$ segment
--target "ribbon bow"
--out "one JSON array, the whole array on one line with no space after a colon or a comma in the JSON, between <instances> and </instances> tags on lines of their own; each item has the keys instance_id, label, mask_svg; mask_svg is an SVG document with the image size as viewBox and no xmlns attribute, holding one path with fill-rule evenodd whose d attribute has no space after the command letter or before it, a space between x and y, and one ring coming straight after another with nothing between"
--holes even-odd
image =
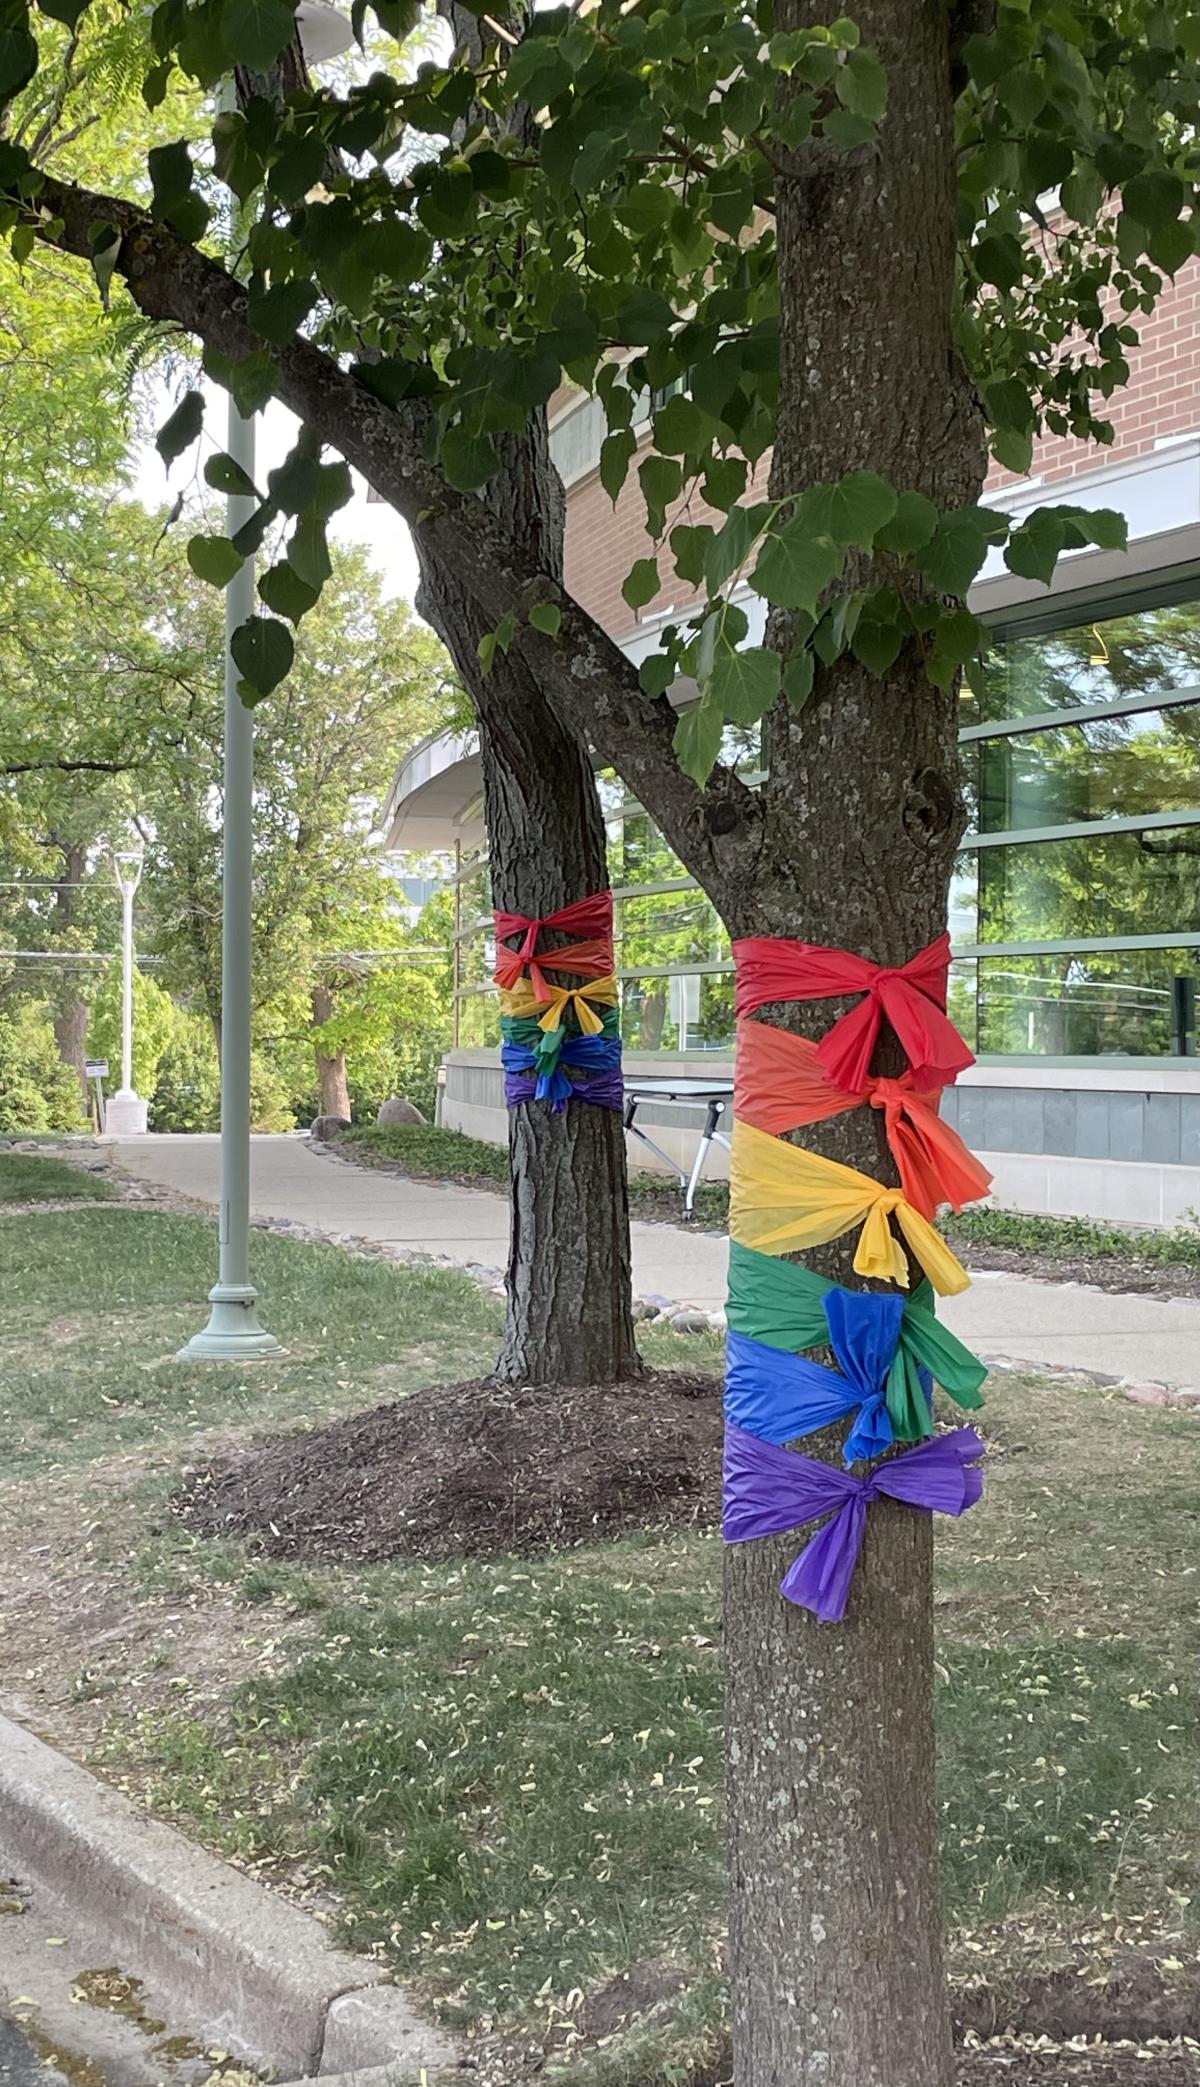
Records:
<instances>
[{"instance_id":1,"label":"ribbon bow","mask_svg":"<svg viewBox=\"0 0 1200 2087\"><path fill-rule=\"evenodd\" d=\"M732 1139L730 1235L744 1245L779 1254L825 1242L862 1223L852 1266L862 1276L910 1287L906 1253L891 1231L887 1220L894 1214L910 1250L940 1295L955 1294L970 1286L967 1272L941 1236L899 1190L886 1188L858 1171L765 1134L743 1120L736 1120Z\"/></svg>"},{"instance_id":2,"label":"ribbon bow","mask_svg":"<svg viewBox=\"0 0 1200 2087\"><path fill-rule=\"evenodd\" d=\"M893 1431L885 1400L885 1385L897 1350L904 1303L899 1295L835 1290L824 1300L828 1331L841 1374L798 1355L781 1352L733 1330L727 1336L726 1418L743 1430L771 1443L783 1444L835 1422L857 1410L857 1418L842 1447L846 1464L877 1457L892 1445Z\"/></svg>"},{"instance_id":3,"label":"ribbon bow","mask_svg":"<svg viewBox=\"0 0 1200 2087\"><path fill-rule=\"evenodd\" d=\"M760 1439L735 1425L726 1425L724 1464L723 1537L730 1544L785 1533L824 1515L831 1516L788 1569L780 1590L793 1603L811 1609L822 1622L842 1620L864 1535L868 1504L885 1494L920 1511L961 1515L982 1496L982 1475L976 1464L986 1447L974 1429L966 1427L938 1437L881 1464L865 1480Z\"/></svg>"},{"instance_id":4,"label":"ribbon bow","mask_svg":"<svg viewBox=\"0 0 1200 2087\"><path fill-rule=\"evenodd\" d=\"M845 1369L835 1333L836 1315L828 1308L834 1295L850 1300L850 1309L858 1309L864 1300L880 1302L878 1293L847 1292L802 1265L773 1258L731 1240L727 1313L729 1328L773 1350L797 1351L831 1343ZM935 1317L933 1288L924 1279L902 1304L898 1343L888 1369L885 1398L895 1441L917 1441L933 1431L930 1389L933 1380L962 1407L976 1410L984 1404L980 1393L987 1374L984 1365Z\"/></svg>"},{"instance_id":5,"label":"ribbon bow","mask_svg":"<svg viewBox=\"0 0 1200 2087\"><path fill-rule=\"evenodd\" d=\"M831 1080L820 1061L819 1047L809 1039L745 1018L738 1022L735 1068L735 1114L769 1134L791 1131L867 1104L883 1112L888 1142L899 1171L905 1199L929 1219L943 1203L958 1208L991 1192L992 1176L972 1155L959 1136L937 1113L937 1090L919 1091L911 1071L898 1079L867 1076L861 1094L848 1094Z\"/></svg>"},{"instance_id":6,"label":"ribbon bow","mask_svg":"<svg viewBox=\"0 0 1200 2087\"><path fill-rule=\"evenodd\" d=\"M614 1007L618 1004L619 990L615 975L610 974L577 988L553 986L547 988L548 1004L538 999L535 988L530 980L522 978L514 988L502 989L500 999L502 1014L510 1017L535 1019L540 1029L547 1033L564 1028L568 1010L573 1008L580 1030L586 1035L600 1035L604 1030L604 1022L593 1006Z\"/></svg>"},{"instance_id":7,"label":"ribbon bow","mask_svg":"<svg viewBox=\"0 0 1200 2087\"><path fill-rule=\"evenodd\" d=\"M497 944L494 978L497 985L509 991L517 987L527 969L538 1005L548 1000L552 991L545 976L545 969L568 970L580 976L598 978L613 972L613 896L610 891L581 899L542 918L496 909L493 914ZM586 939L536 956L537 940L543 929L579 934ZM506 938L521 935L519 948L505 947Z\"/></svg>"},{"instance_id":8,"label":"ribbon bow","mask_svg":"<svg viewBox=\"0 0 1200 2087\"><path fill-rule=\"evenodd\" d=\"M938 1088L951 1082L975 1060L945 1011L951 938L945 933L900 967L882 967L846 951L784 939L752 937L733 942L736 970L736 1013L740 1018L769 1003L862 993L862 1002L836 1021L817 1048L817 1056L830 1079L846 1093L862 1094L884 1014L905 1051L918 1088Z\"/></svg>"},{"instance_id":9,"label":"ribbon bow","mask_svg":"<svg viewBox=\"0 0 1200 2087\"><path fill-rule=\"evenodd\" d=\"M621 1108L624 1100L620 1041L603 1035L560 1036L560 1049L550 1051L508 1038L501 1045L501 1060L505 1073L506 1104L510 1107L533 1100L548 1101L551 1113L561 1114L569 1100L578 1099L613 1108ZM583 1077L576 1081L571 1080L563 1067L577 1069Z\"/></svg>"}]
</instances>

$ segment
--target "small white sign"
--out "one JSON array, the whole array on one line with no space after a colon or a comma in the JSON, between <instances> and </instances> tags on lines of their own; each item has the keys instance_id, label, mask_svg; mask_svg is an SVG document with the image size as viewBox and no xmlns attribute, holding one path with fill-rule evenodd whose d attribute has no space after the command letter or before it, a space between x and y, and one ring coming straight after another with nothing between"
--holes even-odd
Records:
<instances>
[{"instance_id":1,"label":"small white sign","mask_svg":"<svg viewBox=\"0 0 1200 2087\"><path fill-rule=\"evenodd\" d=\"M85 1076L89 1079L102 1079L109 1077L109 1061L100 1059L87 1059L85 1063Z\"/></svg>"}]
</instances>

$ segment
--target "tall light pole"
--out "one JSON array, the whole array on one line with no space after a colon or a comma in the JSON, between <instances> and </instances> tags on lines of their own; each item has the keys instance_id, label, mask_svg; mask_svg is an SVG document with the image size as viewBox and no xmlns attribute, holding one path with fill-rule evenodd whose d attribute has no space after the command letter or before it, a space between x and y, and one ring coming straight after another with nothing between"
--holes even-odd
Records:
<instances>
[{"instance_id":1,"label":"tall light pole","mask_svg":"<svg viewBox=\"0 0 1200 2087\"><path fill-rule=\"evenodd\" d=\"M133 931L133 901L141 880L143 861L141 844L113 852L114 872L122 900L122 1067L120 1088L109 1100L106 1115L106 1134L122 1136L143 1134L147 1131L148 1101L139 1097L134 1089L132 1065L134 944Z\"/></svg>"},{"instance_id":2,"label":"tall light pole","mask_svg":"<svg viewBox=\"0 0 1200 2087\"><path fill-rule=\"evenodd\" d=\"M227 586L225 614L221 1076L221 1164L218 1280L209 1293L209 1323L180 1350L177 1360L249 1361L283 1354L279 1341L258 1322L256 1291L249 1270L253 807L253 716L239 696L240 671L231 652L232 635L255 613L254 558L249 556ZM340 55L352 42L351 26L326 0L302 0L296 15L305 60L316 61ZM244 419L229 395L227 453L252 482L255 469L255 419ZM233 493L227 499L227 534L232 538L257 508L253 496ZM235 106L230 86L226 106Z\"/></svg>"}]
</instances>

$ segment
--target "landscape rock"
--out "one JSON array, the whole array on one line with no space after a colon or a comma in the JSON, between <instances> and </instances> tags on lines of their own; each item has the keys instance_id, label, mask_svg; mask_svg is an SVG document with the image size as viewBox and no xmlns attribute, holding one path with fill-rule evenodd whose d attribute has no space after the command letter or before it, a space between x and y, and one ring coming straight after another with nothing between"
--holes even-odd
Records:
<instances>
[{"instance_id":1,"label":"landscape rock","mask_svg":"<svg viewBox=\"0 0 1200 2087\"><path fill-rule=\"evenodd\" d=\"M351 1128L350 1120L336 1116L329 1115L316 1117L310 1127L310 1137L317 1142L334 1142L342 1132Z\"/></svg>"},{"instance_id":2,"label":"landscape rock","mask_svg":"<svg viewBox=\"0 0 1200 2087\"><path fill-rule=\"evenodd\" d=\"M405 1124L424 1124L427 1120L415 1105L403 1096L393 1096L384 1101L378 1111L376 1122L379 1127L388 1127Z\"/></svg>"},{"instance_id":3,"label":"landscape rock","mask_svg":"<svg viewBox=\"0 0 1200 2087\"><path fill-rule=\"evenodd\" d=\"M684 1309L673 1314L670 1319L670 1324L673 1331L680 1333L709 1331L709 1318L707 1313L696 1309Z\"/></svg>"},{"instance_id":4,"label":"landscape rock","mask_svg":"<svg viewBox=\"0 0 1200 2087\"><path fill-rule=\"evenodd\" d=\"M1124 1393L1127 1400L1144 1406L1157 1407L1166 1407L1172 1403L1172 1396L1167 1386L1156 1383L1148 1383L1137 1385L1126 1385Z\"/></svg>"}]
</instances>

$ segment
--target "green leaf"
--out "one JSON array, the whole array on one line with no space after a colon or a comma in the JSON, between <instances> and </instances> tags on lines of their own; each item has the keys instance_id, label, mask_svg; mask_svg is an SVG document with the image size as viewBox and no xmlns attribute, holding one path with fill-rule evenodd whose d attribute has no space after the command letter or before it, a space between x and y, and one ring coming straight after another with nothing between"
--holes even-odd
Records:
<instances>
[{"instance_id":1,"label":"green leaf","mask_svg":"<svg viewBox=\"0 0 1200 2087\"><path fill-rule=\"evenodd\" d=\"M305 582L290 562L274 564L259 578L257 590L266 607L295 624L314 606L319 597L319 591Z\"/></svg>"},{"instance_id":2,"label":"green leaf","mask_svg":"<svg viewBox=\"0 0 1200 2087\"><path fill-rule=\"evenodd\" d=\"M547 635L553 637L558 634L561 624L562 613L559 604L551 602L541 602L533 605L529 611L528 620L533 627Z\"/></svg>"},{"instance_id":3,"label":"green leaf","mask_svg":"<svg viewBox=\"0 0 1200 2087\"><path fill-rule=\"evenodd\" d=\"M34 38L26 27L19 25L0 28L0 99L9 100L33 77L38 65L38 48Z\"/></svg>"},{"instance_id":4,"label":"green leaf","mask_svg":"<svg viewBox=\"0 0 1200 2087\"><path fill-rule=\"evenodd\" d=\"M1022 476L1028 474L1032 461L1033 433L1008 426L994 430L990 444L993 457L1001 466Z\"/></svg>"},{"instance_id":5,"label":"green leaf","mask_svg":"<svg viewBox=\"0 0 1200 2087\"><path fill-rule=\"evenodd\" d=\"M60 22L73 29L78 24L90 0L38 0L40 11L49 17Z\"/></svg>"},{"instance_id":6,"label":"green leaf","mask_svg":"<svg viewBox=\"0 0 1200 2087\"><path fill-rule=\"evenodd\" d=\"M279 511L274 502L267 500L233 533L232 541L243 557L253 556L260 549L268 529L278 518Z\"/></svg>"},{"instance_id":7,"label":"green leaf","mask_svg":"<svg viewBox=\"0 0 1200 2087\"><path fill-rule=\"evenodd\" d=\"M221 16L221 33L224 44L231 57L250 70L261 73L268 72L280 54L291 42L296 29L294 8L287 0L224 0Z\"/></svg>"},{"instance_id":8,"label":"green leaf","mask_svg":"<svg viewBox=\"0 0 1200 2087\"><path fill-rule=\"evenodd\" d=\"M996 530L997 519L978 508L971 507L953 511L941 517L933 538L917 554L916 562L919 569L937 590L949 595L965 596L984 562L989 544Z\"/></svg>"},{"instance_id":9,"label":"green leaf","mask_svg":"<svg viewBox=\"0 0 1200 2087\"><path fill-rule=\"evenodd\" d=\"M848 475L833 486L830 503L830 532L836 544L871 548L877 531L891 522L897 511L898 499L892 488L875 473L860 471Z\"/></svg>"},{"instance_id":10,"label":"green leaf","mask_svg":"<svg viewBox=\"0 0 1200 2087\"><path fill-rule=\"evenodd\" d=\"M223 111L217 115L212 128L215 168L218 175L242 202L246 200L262 180L265 168L265 159L251 141L245 116L232 111Z\"/></svg>"},{"instance_id":11,"label":"green leaf","mask_svg":"<svg viewBox=\"0 0 1200 2087\"><path fill-rule=\"evenodd\" d=\"M1122 193L1122 207L1150 231L1179 217L1185 201L1185 189L1181 180L1165 168L1152 168L1135 176L1125 184Z\"/></svg>"},{"instance_id":12,"label":"green leaf","mask_svg":"<svg viewBox=\"0 0 1200 2087\"><path fill-rule=\"evenodd\" d=\"M1011 292L1023 278L1027 263L1027 255L1019 240L1013 234L987 235L972 250L972 258L981 280L996 287L1002 292Z\"/></svg>"},{"instance_id":13,"label":"green leaf","mask_svg":"<svg viewBox=\"0 0 1200 2087\"><path fill-rule=\"evenodd\" d=\"M918 492L910 490L899 494L894 516L876 532L875 548L901 556L909 555L923 548L933 538L938 522L938 511L932 502Z\"/></svg>"},{"instance_id":14,"label":"green leaf","mask_svg":"<svg viewBox=\"0 0 1200 2087\"><path fill-rule=\"evenodd\" d=\"M851 50L833 75L833 84L839 100L844 108L878 124L886 112L888 91L887 74L876 53L864 47Z\"/></svg>"},{"instance_id":15,"label":"green leaf","mask_svg":"<svg viewBox=\"0 0 1200 2087\"><path fill-rule=\"evenodd\" d=\"M287 560L305 585L319 592L331 575L332 569L325 524L319 516L310 511L299 516L288 544Z\"/></svg>"},{"instance_id":16,"label":"green leaf","mask_svg":"<svg viewBox=\"0 0 1200 2087\"><path fill-rule=\"evenodd\" d=\"M311 501L314 510L322 519L328 520L353 498L353 481L349 466L341 459L319 466L317 486Z\"/></svg>"},{"instance_id":17,"label":"green leaf","mask_svg":"<svg viewBox=\"0 0 1200 2087\"><path fill-rule=\"evenodd\" d=\"M639 478L645 500L650 532L656 538L664 528L666 509L679 497L683 483L682 467L676 459L650 455L639 467Z\"/></svg>"},{"instance_id":18,"label":"green leaf","mask_svg":"<svg viewBox=\"0 0 1200 2087\"><path fill-rule=\"evenodd\" d=\"M715 593L742 568L770 510L766 503L758 503L751 506L738 506L731 509L723 525L708 544L705 560L705 576L710 592Z\"/></svg>"},{"instance_id":19,"label":"green leaf","mask_svg":"<svg viewBox=\"0 0 1200 2087\"><path fill-rule=\"evenodd\" d=\"M149 111L159 107L165 99L174 67L172 60L168 59L153 66L143 79L141 91L144 104Z\"/></svg>"},{"instance_id":20,"label":"green leaf","mask_svg":"<svg viewBox=\"0 0 1200 2087\"><path fill-rule=\"evenodd\" d=\"M444 472L450 484L458 490L466 492L476 491L486 483L499 468L499 456L490 435L458 425L447 430L442 440L441 457Z\"/></svg>"},{"instance_id":21,"label":"green leaf","mask_svg":"<svg viewBox=\"0 0 1200 2087\"><path fill-rule=\"evenodd\" d=\"M851 649L855 657L877 678L883 678L894 664L902 648L907 634L899 620L899 604L889 590L881 590L879 596L869 597L857 622L851 641Z\"/></svg>"},{"instance_id":22,"label":"green leaf","mask_svg":"<svg viewBox=\"0 0 1200 2087\"><path fill-rule=\"evenodd\" d=\"M704 578L707 555L714 533L710 526L679 524L671 532L669 540L677 576L691 584L699 585Z\"/></svg>"},{"instance_id":23,"label":"green leaf","mask_svg":"<svg viewBox=\"0 0 1200 2087\"><path fill-rule=\"evenodd\" d=\"M320 467L317 459L302 440L289 454L284 463L268 474L268 489L271 500L276 508L292 514L299 514L314 502L320 485Z\"/></svg>"},{"instance_id":24,"label":"green leaf","mask_svg":"<svg viewBox=\"0 0 1200 2087\"><path fill-rule=\"evenodd\" d=\"M843 151L850 151L873 142L876 134L875 125L869 118L841 107L835 107L822 119L823 134Z\"/></svg>"},{"instance_id":25,"label":"green leaf","mask_svg":"<svg viewBox=\"0 0 1200 2087\"><path fill-rule=\"evenodd\" d=\"M815 658L809 648L805 647L791 655L784 664L782 676L782 690L795 710L802 710L812 692L815 676Z\"/></svg>"},{"instance_id":26,"label":"green leaf","mask_svg":"<svg viewBox=\"0 0 1200 2087\"><path fill-rule=\"evenodd\" d=\"M628 346L650 345L664 337L670 330L675 319L672 309L660 292L647 287L637 290L622 304L615 320L614 338Z\"/></svg>"},{"instance_id":27,"label":"green leaf","mask_svg":"<svg viewBox=\"0 0 1200 2087\"><path fill-rule=\"evenodd\" d=\"M208 584L221 589L226 587L241 568L244 561L234 544L225 537L203 534L192 537L187 548L188 562L193 572Z\"/></svg>"},{"instance_id":28,"label":"green leaf","mask_svg":"<svg viewBox=\"0 0 1200 2087\"><path fill-rule=\"evenodd\" d=\"M659 591L660 578L657 560L652 557L645 557L634 562L621 587L622 595L628 606L635 612L648 605Z\"/></svg>"},{"instance_id":29,"label":"green leaf","mask_svg":"<svg viewBox=\"0 0 1200 2087\"><path fill-rule=\"evenodd\" d=\"M802 519L796 518L768 537L750 579L752 589L778 607L815 613L822 595L841 572L844 562L844 553L828 541L810 536Z\"/></svg>"},{"instance_id":30,"label":"green leaf","mask_svg":"<svg viewBox=\"0 0 1200 2087\"><path fill-rule=\"evenodd\" d=\"M692 400L677 392L654 417L654 441L659 452L672 456L681 456L699 450L705 442L708 430L705 417Z\"/></svg>"},{"instance_id":31,"label":"green leaf","mask_svg":"<svg viewBox=\"0 0 1200 2087\"><path fill-rule=\"evenodd\" d=\"M1053 509L1040 509L1035 511L1020 527L1012 532L1004 554L1005 565L1016 575L1037 580L1048 586L1064 543L1064 518Z\"/></svg>"},{"instance_id":32,"label":"green leaf","mask_svg":"<svg viewBox=\"0 0 1200 2087\"><path fill-rule=\"evenodd\" d=\"M628 428L620 428L609 434L602 443L599 460L600 483L614 505L626 480L630 461L636 452L637 440Z\"/></svg>"},{"instance_id":33,"label":"green leaf","mask_svg":"<svg viewBox=\"0 0 1200 2087\"><path fill-rule=\"evenodd\" d=\"M191 389L155 436L155 447L167 467L197 440L202 429L204 414L203 394Z\"/></svg>"},{"instance_id":34,"label":"green leaf","mask_svg":"<svg viewBox=\"0 0 1200 2087\"><path fill-rule=\"evenodd\" d=\"M780 692L782 663L779 653L762 647L743 647L737 650L728 647L717 655L708 685L708 696L718 707L723 717L735 722L749 724L757 722L771 706Z\"/></svg>"},{"instance_id":35,"label":"green leaf","mask_svg":"<svg viewBox=\"0 0 1200 2087\"><path fill-rule=\"evenodd\" d=\"M1196 227L1194 218L1167 220L1152 231L1147 244L1147 252L1151 261L1167 275L1174 277L1191 257L1196 246Z\"/></svg>"},{"instance_id":36,"label":"green leaf","mask_svg":"<svg viewBox=\"0 0 1200 2087\"><path fill-rule=\"evenodd\" d=\"M230 646L233 658L243 678L239 688L243 699L250 703L271 693L283 680L290 671L294 657L294 641L285 624L273 618L256 615L234 632Z\"/></svg>"},{"instance_id":37,"label":"green leaf","mask_svg":"<svg viewBox=\"0 0 1200 2087\"><path fill-rule=\"evenodd\" d=\"M702 786L706 783L720 753L723 733L723 717L716 705L706 698L690 708L681 715L675 729L673 742L676 755L684 772Z\"/></svg>"},{"instance_id":38,"label":"green leaf","mask_svg":"<svg viewBox=\"0 0 1200 2087\"><path fill-rule=\"evenodd\" d=\"M317 301L316 285L310 280L303 278L279 282L266 286L252 282L248 289L248 320L253 329L276 346L283 346L289 343Z\"/></svg>"},{"instance_id":39,"label":"green leaf","mask_svg":"<svg viewBox=\"0 0 1200 2087\"><path fill-rule=\"evenodd\" d=\"M223 452L208 459L204 469L205 482L212 488L227 495L251 497L259 501L261 497L249 476L235 459Z\"/></svg>"},{"instance_id":40,"label":"green leaf","mask_svg":"<svg viewBox=\"0 0 1200 2087\"><path fill-rule=\"evenodd\" d=\"M497 645L496 632L491 631L484 634L478 642L477 653L482 674L486 677L492 671Z\"/></svg>"},{"instance_id":41,"label":"green leaf","mask_svg":"<svg viewBox=\"0 0 1200 2087\"><path fill-rule=\"evenodd\" d=\"M1080 519L1090 539L1098 548L1122 551L1128 547L1128 525L1126 516L1117 510L1094 509L1081 514Z\"/></svg>"}]
</instances>

